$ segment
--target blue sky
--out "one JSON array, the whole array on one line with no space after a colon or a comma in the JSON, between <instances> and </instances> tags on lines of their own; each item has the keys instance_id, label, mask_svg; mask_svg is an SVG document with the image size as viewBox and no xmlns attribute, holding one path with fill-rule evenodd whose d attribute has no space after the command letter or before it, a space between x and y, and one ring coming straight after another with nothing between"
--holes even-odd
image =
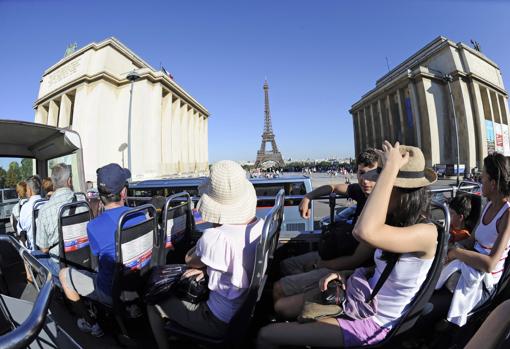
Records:
<instances>
[{"instance_id":1,"label":"blue sky","mask_svg":"<svg viewBox=\"0 0 510 349\"><path fill-rule=\"evenodd\" d=\"M68 44L75 41L79 47L114 36L157 69L161 64L174 75L175 80L210 111L209 128L209 159L254 160L260 144L263 125L264 100L262 87L265 76L269 80L271 109L276 140L284 157L297 159L353 156L354 150L350 106L375 85L375 81L387 71L386 58L393 67L439 35L468 43L471 38L480 42L483 52L501 66L505 86L510 86L510 48L508 41L510 30L510 1L454 1L410 0L400 1L326 0L306 1L290 0L224 1L198 0L176 1L104 1L0 0L0 65L2 69L0 88L0 118L34 120L33 106L43 71L62 57Z\"/></svg>"}]
</instances>

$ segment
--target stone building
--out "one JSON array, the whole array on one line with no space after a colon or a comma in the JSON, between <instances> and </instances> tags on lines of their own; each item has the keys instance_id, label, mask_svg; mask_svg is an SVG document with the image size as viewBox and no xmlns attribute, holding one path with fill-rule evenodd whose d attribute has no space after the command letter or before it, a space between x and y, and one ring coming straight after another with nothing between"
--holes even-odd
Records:
<instances>
[{"instance_id":1,"label":"stone building","mask_svg":"<svg viewBox=\"0 0 510 349\"><path fill-rule=\"evenodd\" d=\"M445 75L450 75L453 79L450 84L458 127L460 164L465 164L467 168L482 167L483 158L495 150L510 156L508 95L504 88L501 73L497 64L480 52L462 43L455 43L443 37L438 37L378 80L375 88L366 93L350 110L353 119L356 154L366 147L380 147L384 139L420 147L424 153L428 166L439 164L453 164L457 162L454 116L451 99Z\"/></svg>"},{"instance_id":2,"label":"stone building","mask_svg":"<svg viewBox=\"0 0 510 349\"><path fill-rule=\"evenodd\" d=\"M44 72L35 106L35 122L71 129L78 131L82 139L86 180L96 181L96 168L111 162L128 165L128 122L131 82L127 77L133 70L139 77L133 84L131 120L131 169L133 179L205 175L208 171L208 121L209 111L181 87L165 72L157 71L115 38L110 38L98 43L92 43L68 55Z\"/></svg>"}]
</instances>

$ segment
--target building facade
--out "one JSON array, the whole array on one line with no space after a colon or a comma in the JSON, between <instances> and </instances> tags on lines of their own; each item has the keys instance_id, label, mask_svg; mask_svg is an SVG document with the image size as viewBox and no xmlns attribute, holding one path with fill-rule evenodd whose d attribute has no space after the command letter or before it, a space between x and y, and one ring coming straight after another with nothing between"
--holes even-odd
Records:
<instances>
[{"instance_id":1,"label":"building facade","mask_svg":"<svg viewBox=\"0 0 510 349\"><path fill-rule=\"evenodd\" d=\"M367 93L353 105L350 111L353 121L356 154L368 147L381 147L383 140L416 146L423 150L428 167L438 164L456 164L457 158L456 138L452 98L458 128L459 150L459 164L465 164L468 169L475 167L482 168L484 158L491 152L498 151L510 157L508 94L504 88L502 77L498 65L481 53L462 43L455 43L443 37L439 37L390 71L376 82L376 87ZM449 87L445 75L451 76Z\"/></svg>"},{"instance_id":2,"label":"building facade","mask_svg":"<svg viewBox=\"0 0 510 349\"><path fill-rule=\"evenodd\" d=\"M35 103L35 122L71 129L78 131L82 140L86 180L96 181L96 168L114 162L128 166L128 134L130 99L130 91L132 86L131 117L131 170L133 180L152 178L193 176L208 174L208 111L170 77L162 71L157 71L115 38L110 38L98 43L92 43L67 56L45 71L42 78L38 97ZM132 70L140 77L132 83L127 77Z\"/></svg>"}]
</instances>

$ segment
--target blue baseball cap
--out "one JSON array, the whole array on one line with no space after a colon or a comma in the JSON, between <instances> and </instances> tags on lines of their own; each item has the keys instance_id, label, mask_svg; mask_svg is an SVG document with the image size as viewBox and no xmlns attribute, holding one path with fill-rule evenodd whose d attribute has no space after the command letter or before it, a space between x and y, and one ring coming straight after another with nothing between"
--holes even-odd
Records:
<instances>
[{"instance_id":1,"label":"blue baseball cap","mask_svg":"<svg viewBox=\"0 0 510 349\"><path fill-rule=\"evenodd\" d=\"M97 176L98 189L102 192L106 192L110 194L119 194L122 190L126 184L127 179L131 178L131 172L127 169L122 167L115 163L111 163L96 170Z\"/></svg>"}]
</instances>

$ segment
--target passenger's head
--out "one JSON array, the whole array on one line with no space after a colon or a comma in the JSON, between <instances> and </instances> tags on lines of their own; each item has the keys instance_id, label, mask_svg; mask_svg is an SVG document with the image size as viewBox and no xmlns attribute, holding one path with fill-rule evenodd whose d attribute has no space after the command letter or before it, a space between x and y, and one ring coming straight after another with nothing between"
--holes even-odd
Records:
<instances>
[{"instance_id":1,"label":"passenger's head","mask_svg":"<svg viewBox=\"0 0 510 349\"><path fill-rule=\"evenodd\" d=\"M57 190L65 187L72 188L72 179L71 166L64 163L56 164L52 169L51 176L51 180L53 184L53 190ZM46 191L47 193L50 191Z\"/></svg>"},{"instance_id":2,"label":"passenger's head","mask_svg":"<svg viewBox=\"0 0 510 349\"><path fill-rule=\"evenodd\" d=\"M93 182L91 181L87 181L86 184L86 190L94 189L93 188Z\"/></svg>"},{"instance_id":3,"label":"passenger's head","mask_svg":"<svg viewBox=\"0 0 510 349\"><path fill-rule=\"evenodd\" d=\"M484 165L482 173L482 194L486 197L497 195L501 195L505 197L510 196L510 187L509 183L510 177L510 169L508 161L506 157L499 153L494 153L488 155L484 160Z\"/></svg>"},{"instance_id":4,"label":"passenger's head","mask_svg":"<svg viewBox=\"0 0 510 349\"><path fill-rule=\"evenodd\" d=\"M437 180L437 176L435 172L425 167L425 160L421 149L415 147L400 145L399 149L402 154L409 153L409 161L401 167L394 184L388 208L388 218L387 223L391 225L400 227L413 225L417 223L425 217L429 216L430 198L427 188L427 186L433 183Z\"/></svg>"},{"instance_id":5,"label":"passenger's head","mask_svg":"<svg viewBox=\"0 0 510 349\"><path fill-rule=\"evenodd\" d=\"M123 168L118 164L112 163L100 168L96 171L97 175L97 181L100 198L104 205L107 206L113 204L119 204L123 205L125 199L127 195L127 181L131 176L130 170Z\"/></svg>"},{"instance_id":6,"label":"passenger's head","mask_svg":"<svg viewBox=\"0 0 510 349\"><path fill-rule=\"evenodd\" d=\"M32 176L27 179L27 196L30 197L35 195L39 195L41 191L41 182L39 177L35 176Z\"/></svg>"},{"instance_id":7,"label":"passenger's head","mask_svg":"<svg viewBox=\"0 0 510 349\"><path fill-rule=\"evenodd\" d=\"M472 209L471 200L469 196L465 194L459 193L449 202L450 220L450 225L452 229L463 229L467 227L467 220L470 214Z\"/></svg>"},{"instance_id":8,"label":"passenger's head","mask_svg":"<svg viewBox=\"0 0 510 349\"><path fill-rule=\"evenodd\" d=\"M16 192L18 196L18 198L22 199L27 197L27 184L25 181L21 181L16 184Z\"/></svg>"},{"instance_id":9,"label":"passenger's head","mask_svg":"<svg viewBox=\"0 0 510 349\"><path fill-rule=\"evenodd\" d=\"M204 221L219 224L246 224L255 219L257 199L254 187L246 177L246 173L238 163L228 160L224 160L216 163L210 168L210 176L204 185L200 187L201 197L197 207Z\"/></svg>"},{"instance_id":10,"label":"passenger's head","mask_svg":"<svg viewBox=\"0 0 510 349\"><path fill-rule=\"evenodd\" d=\"M356 160L357 166L357 174L358 182L361 186L362 190L366 195L370 194L373 189L375 185L377 175L376 171L378 164L378 156L374 149L369 148L359 154Z\"/></svg>"},{"instance_id":11,"label":"passenger's head","mask_svg":"<svg viewBox=\"0 0 510 349\"><path fill-rule=\"evenodd\" d=\"M41 184L42 182L42 192L46 197L50 197L54 190L54 186L51 178L49 177L42 179Z\"/></svg>"}]
</instances>

